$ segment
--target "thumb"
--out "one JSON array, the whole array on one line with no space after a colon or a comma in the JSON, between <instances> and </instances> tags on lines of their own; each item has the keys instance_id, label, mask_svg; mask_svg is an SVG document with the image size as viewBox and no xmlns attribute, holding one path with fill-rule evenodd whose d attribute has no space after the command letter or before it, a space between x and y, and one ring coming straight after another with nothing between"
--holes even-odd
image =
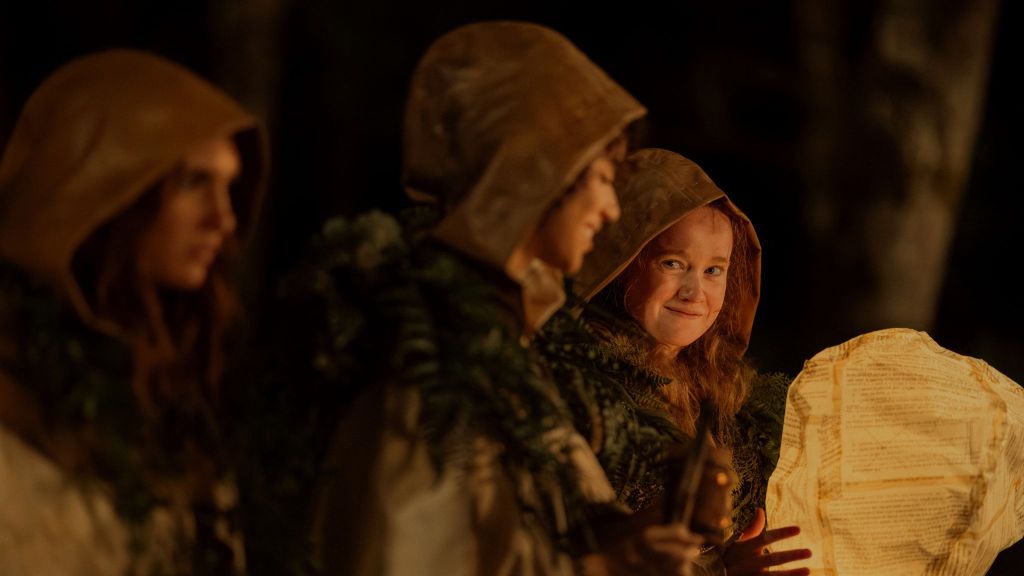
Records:
<instances>
[{"instance_id":1,"label":"thumb","mask_svg":"<svg viewBox=\"0 0 1024 576\"><path fill-rule=\"evenodd\" d=\"M761 534L764 530L766 523L766 518L764 508L757 508L754 517L745 529L744 528L736 542L739 542L749 540Z\"/></svg>"}]
</instances>

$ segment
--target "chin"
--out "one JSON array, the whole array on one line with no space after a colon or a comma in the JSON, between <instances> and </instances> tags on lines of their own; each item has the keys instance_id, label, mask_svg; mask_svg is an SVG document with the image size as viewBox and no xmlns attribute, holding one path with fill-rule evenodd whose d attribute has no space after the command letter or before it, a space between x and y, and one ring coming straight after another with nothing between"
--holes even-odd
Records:
<instances>
[{"instance_id":1,"label":"chin","mask_svg":"<svg viewBox=\"0 0 1024 576\"><path fill-rule=\"evenodd\" d=\"M563 269L566 274L573 275L579 272L583 267L586 256L591 250L586 250L567 258L566 265Z\"/></svg>"},{"instance_id":2,"label":"chin","mask_svg":"<svg viewBox=\"0 0 1024 576\"><path fill-rule=\"evenodd\" d=\"M582 268L582 261L575 261L568 263L568 265L562 268L563 272L567 275L571 276L577 274Z\"/></svg>"},{"instance_id":3,"label":"chin","mask_svg":"<svg viewBox=\"0 0 1024 576\"><path fill-rule=\"evenodd\" d=\"M160 283L165 287L176 290L185 291L193 291L198 290L204 286L207 280L208 274L207 269L201 270L191 270L167 279Z\"/></svg>"},{"instance_id":4,"label":"chin","mask_svg":"<svg viewBox=\"0 0 1024 576\"><path fill-rule=\"evenodd\" d=\"M582 256L575 257L564 255L560 255L556 258L541 258L542 262L551 267L559 270L568 275L572 275L578 272L582 268L583 260Z\"/></svg>"}]
</instances>

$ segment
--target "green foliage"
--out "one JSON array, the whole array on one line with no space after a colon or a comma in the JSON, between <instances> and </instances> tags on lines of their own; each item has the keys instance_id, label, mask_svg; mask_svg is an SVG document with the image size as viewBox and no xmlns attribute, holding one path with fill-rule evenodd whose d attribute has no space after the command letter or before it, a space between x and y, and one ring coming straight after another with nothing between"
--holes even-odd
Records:
<instances>
[{"instance_id":1,"label":"green foliage","mask_svg":"<svg viewBox=\"0 0 1024 576\"><path fill-rule=\"evenodd\" d=\"M133 357L126 343L91 329L47 286L36 281L15 266L0 261L0 302L5 314L5 336L14 347L13 354L0 359L0 369L32 398L42 415L44 434L57 431L76 434L84 467L75 478L82 490L100 489L95 479L110 489L116 511L122 519L133 526L131 548L139 550L142 525L153 508L170 504L166 487L182 480L189 469L188 446L217 444L217 434L206 407L162 404L159 422L146 422L139 409L131 385ZM222 573L224 556L217 538L199 538L194 549L194 574ZM202 511L200 505L194 510L200 533L206 528L205 519L214 522L217 511Z\"/></svg>"},{"instance_id":2,"label":"green foliage","mask_svg":"<svg viewBox=\"0 0 1024 576\"><path fill-rule=\"evenodd\" d=\"M618 356L592 333L584 323L574 317L563 308L542 329L535 343L545 366L559 385L573 412L577 429L590 441L620 500L635 510L644 508L663 491L665 469L661 461L667 446L683 441L681 434L654 398L657 387L663 384L665 379Z\"/></svg>"},{"instance_id":3,"label":"green foliage","mask_svg":"<svg viewBox=\"0 0 1024 576\"><path fill-rule=\"evenodd\" d=\"M660 449L667 445L689 443L668 418L659 389L669 381L648 367L642 343L647 337L634 323L625 322L596 306L587 308L588 324L583 325L566 313L557 314L544 329L539 342L558 381L570 392L569 398L586 397L587 401L572 402L578 428L592 438L597 434L593 422L608 422L623 441L615 439L616 433L602 439L598 454L622 500L638 510L663 491L664 468L660 463ZM733 493L735 525L744 526L753 518L754 510L764 505L767 482L778 460L787 391L791 378L783 374L757 374L752 383L752 393L736 417L729 443L739 481ZM608 416L609 405L618 413ZM595 406L604 412L595 414Z\"/></svg>"},{"instance_id":4,"label":"green foliage","mask_svg":"<svg viewBox=\"0 0 1024 576\"><path fill-rule=\"evenodd\" d=\"M419 389L421 401L418 433L428 440L432 463L439 469L462 465L475 437L482 435L502 446L501 462L510 472L521 471L542 480L534 488L554 491L535 500L521 497L523 515L546 524L552 537L564 544L551 503L565 500L571 527L585 524L588 512L573 468L564 465L573 424L570 408L548 374L539 369L533 351L524 345L517 309L508 303L518 295L518 287L498 271L489 270L444 247L419 238L422 224L435 218L429 211L420 211L404 227L391 217L375 211L356 218L330 220L312 244L308 257L281 283L281 308L286 316L278 332L289 335L273 353L279 354L278 369L249 371L259 375L250 381L249 399L242 402L266 428L241 434L239 453L243 497L248 516L246 535L251 564L255 553L264 573L310 573L316 567L293 559L308 557L309 543L306 534L317 470L308 463L322 461L330 433L360 394L375 386L394 385ZM290 542L282 542L282 534L303 534ZM336 474L361 474L362 470L337 470Z\"/></svg>"},{"instance_id":5,"label":"green foliage","mask_svg":"<svg viewBox=\"0 0 1024 576\"><path fill-rule=\"evenodd\" d=\"M122 516L132 521L140 521L155 501L146 489L142 474L143 461L131 439L137 437L141 425L129 382L131 371L130 351L119 342L91 331L46 287L35 282L13 265L0 263L0 300L15 315L10 326L17 348L15 354L3 360L0 368L28 392L42 412L45 424L50 428L89 429L97 434L95 461L113 487L116 507Z\"/></svg>"},{"instance_id":6,"label":"green foliage","mask_svg":"<svg viewBox=\"0 0 1024 576\"><path fill-rule=\"evenodd\" d=\"M779 457L787 391L792 378L780 373L757 374L752 384L752 394L736 416L736 433L733 443L733 463L740 480L733 494L734 502L734 526L745 527L752 519L756 508L764 506L768 480L773 472Z\"/></svg>"},{"instance_id":7,"label":"green foliage","mask_svg":"<svg viewBox=\"0 0 1024 576\"><path fill-rule=\"evenodd\" d=\"M238 478L249 571L255 575L306 575L318 573L309 531L314 511L312 507L320 466L340 416L393 351L409 356L418 346L419 336L404 337L418 325L400 327L401 335L373 331L391 310L404 308L410 289L399 281L407 264L408 252L404 231L392 217L373 211L354 220L330 219L311 242L305 259L280 282L272 319L244 345L249 353L239 356L228 378L227 401L238 413L229 442ZM394 341L403 343L401 352L391 348ZM368 333L380 334L381 338L367 338Z\"/></svg>"}]
</instances>

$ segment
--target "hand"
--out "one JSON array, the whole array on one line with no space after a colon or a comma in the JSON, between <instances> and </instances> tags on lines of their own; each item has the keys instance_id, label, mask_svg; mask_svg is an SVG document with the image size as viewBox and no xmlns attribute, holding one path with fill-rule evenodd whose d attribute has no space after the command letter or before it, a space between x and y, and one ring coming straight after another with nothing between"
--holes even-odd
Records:
<instances>
[{"instance_id":1,"label":"hand","mask_svg":"<svg viewBox=\"0 0 1024 576\"><path fill-rule=\"evenodd\" d=\"M702 538L689 532L681 523L671 525L651 525L623 539L600 553L589 555L583 558L584 573L588 576L689 576L691 563L700 553Z\"/></svg>"},{"instance_id":2,"label":"hand","mask_svg":"<svg viewBox=\"0 0 1024 576\"><path fill-rule=\"evenodd\" d=\"M796 525L765 531L766 519L764 509L758 508L752 521L743 531L737 541L724 552L723 559L728 576L742 576L768 574L787 576L808 576L811 571L807 568L799 568L769 572L768 568L811 557L811 551L807 549L796 549L769 553L767 547L771 544L799 534L800 530Z\"/></svg>"}]
</instances>

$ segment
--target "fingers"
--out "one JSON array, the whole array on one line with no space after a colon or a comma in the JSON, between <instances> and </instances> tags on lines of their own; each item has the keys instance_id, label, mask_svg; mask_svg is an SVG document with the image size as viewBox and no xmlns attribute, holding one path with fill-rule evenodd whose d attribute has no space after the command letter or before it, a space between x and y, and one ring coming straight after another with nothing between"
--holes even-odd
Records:
<instances>
[{"instance_id":1,"label":"fingers","mask_svg":"<svg viewBox=\"0 0 1024 576\"><path fill-rule=\"evenodd\" d=\"M799 527L791 526L762 532L760 536L744 541L738 541L729 548L727 552L728 555L746 558L766 555L768 545L794 536L799 534Z\"/></svg>"},{"instance_id":2,"label":"fingers","mask_svg":"<svg viewBox=\"0 0 1024 576\"><path fill-rule=\"evenodd\" d=\"M809 559L812 555L810 549L796 549L784 551L773 552L760 557L760 563L765 567L776 566L799 560Z\"/></svg>"},{"instance_id":3,"label":"fingers","mask_svg":"<svg viewBox=\"0 0 1024 576\"><path fill-rule=\"evenodd\" d=\"M810 568L796 568L794 569L779 571L772 571L770 574L774 576L810 576Z\"/></svg>"},{"instance_id":4,"label":"fingers","mask_svg":"<svg viewBox=\"0 0 1024 576\"><path fill-rule=\"evenodd\" d=\"M773 543L798 535L801 529L797 526L788 526L780 528L766 531L765 530L757 540L759 542L758 547L766 547Z\"/></svg>"},{"instance_id":5,"label":"fingers","mask_svg":"<svg viewBox=\"0 0 1024 576\"><path fill-rule=\"evenodd\" d=\"M795 526L781 528L762 532L760 536L735 544L727 550L723 558L729 576L746 576L766 573L768 568L806 559L811 557L811 551L807 549L797 549L768 552L767 545L789 538L799 533L799 528ZM802 568L792 568L784 571L772 571L771 574L776 574L794 576L802 576L809 574L809 570Z\"/></svg>"},{"instance_id":6,"label":"fingers","mask_svg":"<svg viewBox=\"0 0 1024 576\"><path fill-rule=\"evenodd\" d=\"M646 565L659 567L659 574L665 574L684 575L689 573L689 566L700 555L700 544L704 541L701 537L691 533L683 524L676 524L665 526L650 526L644 529L640 536L640 552Z\"/></svg>"},{"instance_id":7,"label":"fingers","mask_svg":"<svg viewBox=\"0 0 1024 576\"><path fill-rule=\"evenodd\" d=\"M769 568L812 557L811 551L807 549L798 549L762 554L758 551L749 549L738 554L731 550L724 559L729 576L742 576L766 573ZM782 575L799 576L809 574L809 570L805 568L794 568L783 571L771 571L772 575Z\"/></svg>"},{"instance_id":8,"label":"fingers","mask_svg":"<svg viewBox=\"0 0 1024 576\"><path fill-rule=\"evenodd\" d=\"M703 538L692 533L682 524L654 525L648 526L598 553L583 558L586 569L595 574L614 576L688 576L693 562L699 555Z\"/></svg>"}]
</instances>

